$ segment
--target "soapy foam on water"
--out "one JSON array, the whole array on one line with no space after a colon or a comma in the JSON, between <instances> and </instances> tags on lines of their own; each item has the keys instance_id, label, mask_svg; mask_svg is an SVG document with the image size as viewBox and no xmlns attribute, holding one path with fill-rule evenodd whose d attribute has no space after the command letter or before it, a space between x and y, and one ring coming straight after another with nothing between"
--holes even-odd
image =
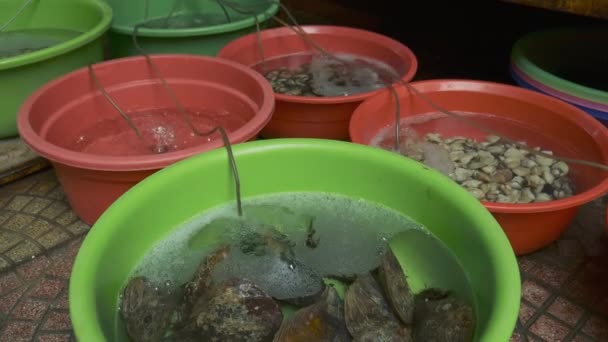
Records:
<instances>
[{"instance_id":1,"label":"soapy foam on water","mask_svg":"<svg viewBox=\"0 0 608 342\"><path fill-rule=\"evenodd\" d=\"M389 208L363 200L334 194L297 192L252 198L244 201L244 205L258 205L271 204L282 206L289 202L289 208L298 213L302 212L315 217L314 225L320 242L314 250L305 246L306 232L300 231L292 232L284 231L295 244L295 258L321 275L342 275L365 272L379 263L381 251L387 240L395 233L410 229L417 229L427 233L420 224ZM233 203L210 209L173 231L169 237L153 247L136 268L134 275L145 275L155 282L161 284L169 280L176 286L189 280L204 256L212 251L213 247L201 250L190 250L187 242L200 228L220 217L235 217L235 211ZM263 262L256 262L254 257L237 253L230 262L239 273L253 275L279 275L274 273L277 268L282 272L288 272L284 265L277 263L264 265L263 258L257 259ZM288 293L297 281L302 279L298 274L291 274L288 278L293 281L283 283L283 293ZM238 227L227 227L227 232L231 230L238 231ZM262 273L258 267L266 268ZM285 281L285 273L280 278Z\"/></svg>"},{"instance_id":2,"label":"soapy foam on water","mask_svg":"<svg viewBox=\"0 0 608 342\"><path fill-rule=\"evenodd\" d=\"M324 96L345 96L368 92L376 90L385 87L385 83L378 72L386 74L388 78L395 81L399 79L398 73L390 66L380 61L349 54L341 53L337 53L333 55L342 61L321 55L313 57L310 69L312 76L312 87L315 93ZM365 62L365 64L355 64L359 60Z\"/></svg>"},{"instance_id":3,"label":"soapy foam on water","mask_svg":"<svg viewBox=\"0 0 608 342\"><path fill-rule=\"evenodd\" d=\"M43 29L30 29L0 32L0 59L18 56L23 54L40 50L59 44L76 37L82 33L77 31L51 28Z\"/></svg>"}]
</instances>

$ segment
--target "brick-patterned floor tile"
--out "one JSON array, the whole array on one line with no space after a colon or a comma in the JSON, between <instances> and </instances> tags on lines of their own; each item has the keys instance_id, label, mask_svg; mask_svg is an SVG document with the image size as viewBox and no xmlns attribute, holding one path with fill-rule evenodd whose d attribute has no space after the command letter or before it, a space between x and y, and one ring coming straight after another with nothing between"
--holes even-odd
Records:
<instances>
[{"instance_id":1,"label":"brick-patterned floor tile","mask_svg":"<svg viewBox=\"0 0 608 342\"><path fill-rule=\"evenodd\" d=\"M43 251L43 249L39 247L39 245L30 240L24 239L18 244L9 250L5 252L5 256L10 259L14 263L18 263L35 258L36 255L40 255Z\"/></svg>"},{"instance_id":2,"label":"brick-patterned floor tile","mask_svg":"<svg viewBox=\"0 0 608 342\"><path fill-rule=\"evenodd\" d=\"M5 342L31 341L37 325L37 322L27 322L14 321L7 323L3 330L0 334L0 341Z\"/></svg>"},{"instance_id":3,"label":"brick-patterned floor tile","mask_svg":"<svg viewBox=\"0 0 608 342\"><path fill-rule=\"evenodd\" d=\"M26 213L33 214L37 214L50 205L52 202L51 200L43 198L34 198L33 200L24 207L22 211Z\"/></svg>"},{"instance_id":4,"label":"brick-patterned floor tile","mask_svg":"<svg viewBox=\"0 0 608 342\"><path fill-rule=\"evenodd\" d=\"M0 298L0 318L1 318L9 314L13 307L17 304L19 300L27 289L24 285L22 287L15 290Z\"/></svg>"},{"instance_id":5,"label":"brick-patterned floor tile","mask_svg":"<svg viewBox=\"0 0 608 342\"><path fill-rule=\"evenodd\" d=\"M529 305L524 302L523 301L520 305L519 318L521 322L521 323L525 325L529 320L535 314L536 310L535 308Z\"/></svg>"},{"instance_id":6,"label":"brick-patterned floor tile","mask_svg":"<svg viewBox=\"0 0 608 342\"><path fill-rule=\"evenodd\" d=\"M13 211L19 211L25 207L29 202L33 200L33 197L31 196L17 195L5 207L5 209Z\"/></svg>"},{"instance_id":7,"label":"brick-patterned floor tile","mask_svg":"<svg viewBox=\"0 0 608 342\"><path fill-rule=\"evenodd\" d=\"M24 299L19 302L17 306L13 310L11 315L11 319L22 320L26 320L35 321L40 319L46 311L50 305L47 302L30 299Z\"/></svg>"},{"instance_id":8,"label":"brick-patterned floor tile","mask_svg":"<svg viewBox=\"0 0 608 342\"><path fill-rule=\"evenodd\" d=\"M68 301L69 293L67 286L64 290L58 297L51 305L52 308L57 309L64 309L68 311L69 307Z\"/></svg>"},{"instance_id":9,"label":"brick-patterned floor tile","mask_svg":"<svg viewBox=\"0 0 608 342\"><path fill-rule=\"evenodd\" d=\"M43 219L36 219L27 226L23 228L23 232L31 238L35 239L48 232L53 229L54 225L48 221Z\"/></svg>"},{"instance_id":10,"label":"brick-patterned floor tile","mask_svg":"<svg viewBox=\"0 0 608 342\"><path fill-rule=\"evenodd\" d=\"M586 335L582 333L577 333L579 334L575 335L571 342L594 342L595 340Z\"/></svg>"},{"instance_id":11,"label":"brick-patterned floor tile","mask_svg":"<svg viewBox=\"0 0 608 342\"><path fill-rule=\"evenodd\" d=\"M549 307L547 311L556 317L574 327L576 324L583 315L584 311L581 307L574 304L562 297L558 297Z\"/></svg>"},{"instance_id":12,"label":"brick-patterned floor tile","mask_svg":"<svg viewBox=\"0 0 608 342\"><path fill-rule=\"evenodd\" d=\"M518 265L521 273L529 273L538 266L538 262L529 257L522 257L518 258Z\"/></svg>"},{"instance_id":13,"label":"brick-patterned floor tile","mask_svg":"<svg viewBox=\"0 0 608 342\"><path fill-rule=\"evenodd\" d=\"M0 274L0 296L1 296L22 285L22 283L15 273L11 271L4 274Z\"/></svg>"},{"instance_id":14,"label":"brick-patterned floor tile","mask_svg":"<svg viewBox=\"0 0 608 342\"><path fill-rule=\"evenodd\" d=\"M40 277L48 268L51 264L50 260L44 255L35 258L28 262L24 263L17 267L17 272L21 278L27 281L31 281Z\"/></svg>"},{"instance_id":15,"label":"brick-patterned floor tile","mask_svg":"<svg viewBox=\"0 0 608 342\"><path fill-rule=\"evenodd\" d=\"M69 334L45 334L37 337L37 342L70 342L73 335Z\"/></svg>"},{"instance_id":16,"label":"brick-patterned floor tile","mask_svg":"<svg viewBox=\"0 0 608 342\"><path fill-rule=\"evenodd\" d=\"M550 296L551 292L539 284L531 280L524 280L522 287L522 292L523 298L527 300L532 304L538 307L542 305Z\"/></svg>"},{"instance_id":17,"label":"brick-patterned floor tile","mask_svg":"<svg viewBox=\"0 0 608 342\"><path fill-rule=\"evenodd\" d=\"M564 340L566 336L570 333L570 329L566 326L551 318L549 316L543 315L538 318L532 325L529 330L533 333L547 341L554 342L559 342Z\"/></svg>"},{"instance_id":18,"label":"brick-patterned floor tile","mask_svg":"<svg viewBox=\"0 0 608 342\"><path fill-rule=\"evenodd\" d=\"M569 274L568 272L553 265L545 264L541 266L537 267L530 271L530 275L550 285L555 288L560 288L567 278L568 278Z\"/></svg>"},{"instance_id":19,"label":"brick-patterned floor tile","mask_svg":"<svg viewBox=\"0 0 608 342\"><path fill-rule=\"evenodd\" d=\"M28 295L33 298L43 299L48 300L52 300L56 298L62 291L66 285L66 281L53 279L43 278L36 284L33 287L29 292Z\"/></svg>"},{"instance_id":20,"label":"brick-patterned floor tile","mask_svg":"<svg viewBox=\"0 0 608 342\"><path fill-rule=\"evenodd\" d=\"M575 278L569 282L562 288L562 292L566 294L570 298L576 301L580 302L587 307L592 307L597 300L599 295L596 288L592 285L583 283L581 279Z\"/></svg>"},{"instance_id":21,"label":"brick-patterned floor tile","mask_svg":"<svg viewBox=\"0 0 608 342\"><path fill-rule=\"evenodd\" d=\"M40 215L41 216L48 219L54 219L64 212L69 209L68 205L66 203L59 201L55 201L48 207L41 212Z\"/></svg>"},{"instance_id":22,"label":"brick-patterned floor tile","mask_svg":"<svg viewBox=\"0 0 608 342\"><path fill-rule=\"evenodd\" d=\"M72 329L71 323L68 311L63 310L59 311L60 310L54 310L49 313L45 322L41 328L45 331L64 331L68 330L68 331Z\"/></svg>"},{"instance_id":23,"label":"brick-patterned floor tile","mask_svg":"<svg viewBox=\"0 0 608 342\"><path fill-rule=\"evenodd\" d=\"M582 331L586 334L601 341L608 341L608 319L604 318L601 318L597 316L589 317L589 320L583 325Z\"/></svg>"}]
</instances>

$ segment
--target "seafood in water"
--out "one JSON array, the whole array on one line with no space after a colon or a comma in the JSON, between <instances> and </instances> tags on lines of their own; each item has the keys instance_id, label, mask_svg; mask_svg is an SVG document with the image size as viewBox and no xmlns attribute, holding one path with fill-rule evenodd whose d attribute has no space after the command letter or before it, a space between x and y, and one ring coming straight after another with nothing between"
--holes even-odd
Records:
<instances>
[{"instance_id":1,"label":"seafood in water","mask_svg":"<svg viewBox=\"0 0 608 342\"><path fill-rule=\"evenodd\" d=\"M389 303L403 323L407 325L412 324L415 301L414 296L407 282L406 276L393 251L389 248L384 254L381 265L378 269L378 275L379 281L383 288Z\"/></svg>"},{"instance_id":2,"label":"seafood in water","mask_svg":"<svg viewBox=\"0 0 608 342\"><path fill-rule=\"evenodd\" d=\"M334 287L328 286L323 293L319 301L312 305L300 309L292 316L284 321L274 338L274 342L293 342L324 341L334 341L339 342L352 340L346 327L344 315L344 309L342 301Z\"/></svg>"},{"instance_id":3,"label":"seafood in water","mask_svg":"<svg viewBox=\"0 0 608 342\"><path fill-rule=\"evenodd\" d=\"M120 308L120 314L125 322L126 328L129 336L136 341L147 342L160 341L169 326L176 302L172 300L168 294L157 288L145 277L135 277L130 280L123 292Z\"/></svg>"},{"instance_id":4,"label":"seafood in water","mask_svg":"<svg viewBox=\"0 0 608 342\"><path fill-rule=\"evenodd\" d=\"M355 341L366 341L373 337L377 340L382 341L412 341L410 329L402 324L399 320L393 313L382 293L379 285L371 274L367 274L359 275L346 291L344 308L345 310L345 318L348 330Z\"/></svg>"},{"instance_id":5,"label":"seafood in water","mask_svg":"<svg viewBox=\"0 0 608 342\"><path fill-rule=\"evenodd\" d=\"M417 296L416 301L416 307L414 315L414 341L465 342L472 341L475 327L475 320L472 308L456 298L444 292L434 289L430 289L424 291Z\"/></svg>"}]
</instances>

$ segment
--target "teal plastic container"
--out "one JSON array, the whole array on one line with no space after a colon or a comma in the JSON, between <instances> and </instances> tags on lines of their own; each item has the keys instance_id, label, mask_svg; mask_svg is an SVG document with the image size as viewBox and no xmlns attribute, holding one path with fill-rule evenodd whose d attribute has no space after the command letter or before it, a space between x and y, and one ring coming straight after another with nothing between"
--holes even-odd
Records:
<instances>
[{"instance_id":1,"label":"teal plastic container","mask_svg":"<svg viewBox=\"0 0 608 342\"><path fill-rule=\"evenodd\" d=\"M18 109L28 96L48 81L74 70L103 60L103 35L109 29L112 18L112 9L102 1L88 0L38 0L30 3L13 22L0 33L0 52L8 43L8 35L21 37L21 44L35 44L43 40L60 42L47 48L28 53L0 59L0 139L18 136L16 121ZM24 4L24 0L1 0L0 5L0 23L6 23L18 10ZM28 43L23 43L23 35L35 40Z\"/></svg>"},{"instance_id":2,"label":"teal plastic container","mask_svg":"<svg viewBox=\"0 0 608 342\"><path fill-rule=\"evenodd\" d=\"M134 46L132 36L135 26L147 20L153 20L158 24L165 24L164 20L173 12L170 29L162 28L138 28L138 44L143 48L146 53L179 53L215 56L224 45L237 38L256 31L254 16L236 12L229 8L225 7L226 11L213 0L105 0L113 8L114 16L110 36L110 48L112 57L117 58L142 54ZM279 5L275 2L260 0L230 0L229 2L238 4L243 8L250 9L255 12L262 29L266 27L269 19L279 11ZM180 17L187 16L192 17L191 13L198 13L197 18L207 24L179 28ZM196 3L195 8L183 7L189 3ZM227 22L226 12L230 18L232 22Z\"/></svg>"},{"instance_id":3,"label":"teal plastic container","mask_svg":"<svg viewBox=\"0 0 608 342\"><path fill-rule=\"evenodd\" d=\"M240 176L242 196L247 197L283 192L304 191L335 193L379 203L405 214L426 226L453 254L462 267L470 283L472 299L478 319L474 340L486 342L509 341L516 323L520 301L520 276L514 253L502 229L482 204L464 189L439 172L394 153L367 146L332 140L302 139L271 139L233 145ZM85 239L76 258L70 281L69 294L70 315L78 341L127 341L124 326L118 320L119 297L133 270L148 250L179 226L208 209L226 203L234 203L234 186L225 149L220 148L183 160L149 176L118 199L98 220ZM453 272L437 267L433 273L409 264L408 273L410 281L450 289L457 281ZM416 251L401 244L392 246L399 260L405 260Z\"/></svg>"}]
</instances>

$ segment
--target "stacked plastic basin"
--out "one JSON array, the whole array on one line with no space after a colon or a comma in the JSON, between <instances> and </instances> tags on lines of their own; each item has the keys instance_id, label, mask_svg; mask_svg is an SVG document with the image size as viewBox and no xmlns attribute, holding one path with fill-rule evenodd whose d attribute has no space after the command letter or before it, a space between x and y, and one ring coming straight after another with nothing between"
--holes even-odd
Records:
<instances>
[{"instance_id":1,"label":"stacked plastic basin","mask_svg":"<svg viewBox=\"0 0 608 342\"><path fill-rule=\"evenodd\" d=\"M585 27L583 28L561 28L534 32L523 37L512 47L510 68L512 77L518 85L558 98L582 109L608 127L608 27Z\"/></svg>"}]
</instances>

